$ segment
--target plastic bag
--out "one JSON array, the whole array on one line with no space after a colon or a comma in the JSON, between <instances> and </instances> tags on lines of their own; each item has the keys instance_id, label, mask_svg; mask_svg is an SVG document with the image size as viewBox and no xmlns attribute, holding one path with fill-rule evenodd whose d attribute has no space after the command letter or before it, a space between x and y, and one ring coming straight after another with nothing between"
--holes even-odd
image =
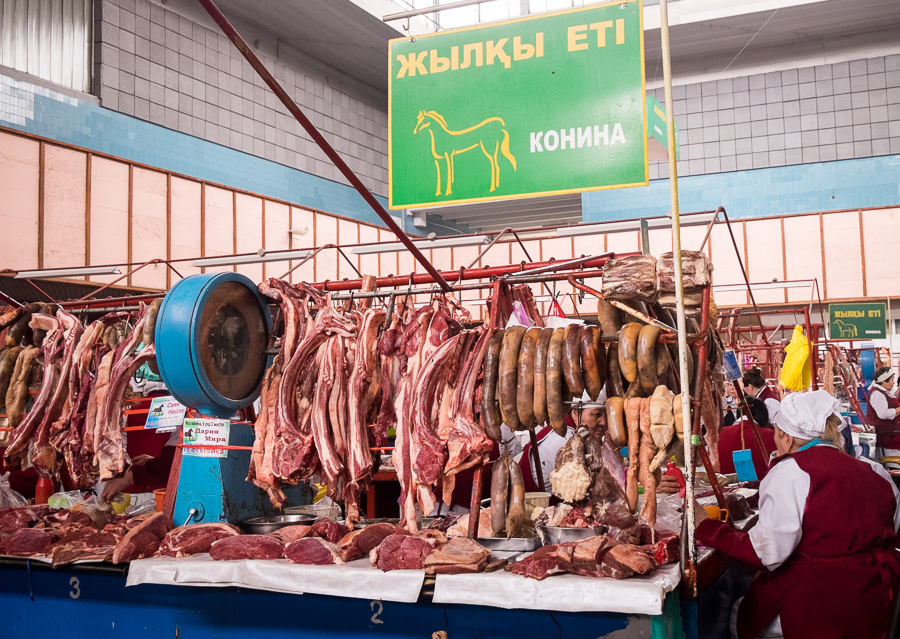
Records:
<instances>
[{"instance_id":1,"label":"plastic bag","mask_svg":"<svg viewBox=\"0 0 900 639\"><path fill-rule=\"evenodd\" d=\"M23 506L27 505L27 501L23 495L12 489L9 482L10 471L0 476L0 508L15 507Z\"/></svg>"},{"instance_id":2,"label":"plastic bag","mask_svg":"<svg viewBox=\"0 0 900 639\"><path fill-rule=\"evenodd\" d=\"M506 325L506 328L517 326L522 326L529 328L535 325L534 321L529 317L523 305L517 299L512 302L513 310Z\"/></svg>"},{"instance_id":3,"label":"plastic bag","mask_svg":"<svg viewBox=\"0 0 900 639\"><path fill-rule=\"evenodd\" d=\"M58 492L50 496L47 503L51 508L58 509L70 509L75 505L83 501L80 491L76 490L75 491L65 492Z\"/></svg>"},{"instance_id":4,"label":"plastic bag","mask_svg":"<svg viewBox=\"0 0 900 639\"><path fill-rule=\"evenodd\" d=\"M811 371L809 359L809 342L803 332L802 326L796 325L794 329L791 341L785 348L786 354L781 373L781 383L784 388L794 391L802 391L811 385Z\"/></svg>"}]
</instances>

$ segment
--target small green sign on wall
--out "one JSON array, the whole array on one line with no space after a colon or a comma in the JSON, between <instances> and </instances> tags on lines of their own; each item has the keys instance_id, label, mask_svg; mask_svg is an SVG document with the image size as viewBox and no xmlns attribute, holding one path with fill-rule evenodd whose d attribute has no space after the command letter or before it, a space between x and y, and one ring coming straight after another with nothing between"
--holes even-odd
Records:
<instances>
[{"instance_id":1,"label":"small green sign on wall","mask_svg":"<svg viewBox=\"0 0 900 639\"><path fill-rule=\"evenodd\" d=\"M505 22L390 41L389 50L389 206L394 209L645 185L648 181L643 35L641 0L629 0Z\"/></svg>"},{"instance_id":2,"label":"small green sign on wall","mask_svg":"<svg viewBox=\"0 0 900 639\"><path fill-rule=\"evenodd\" d=\"M830 339L847 341L856 340L881 339L886 338L886 303L843 303L841 304L830 304L829 321L829 333Z\"/></svg>"}]
</instances>

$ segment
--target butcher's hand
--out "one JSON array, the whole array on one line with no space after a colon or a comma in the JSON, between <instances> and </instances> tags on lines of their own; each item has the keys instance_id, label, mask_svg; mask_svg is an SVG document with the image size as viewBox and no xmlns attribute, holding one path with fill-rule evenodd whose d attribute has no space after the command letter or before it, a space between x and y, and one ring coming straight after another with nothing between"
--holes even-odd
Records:
<instances>
[{"instance_id":1,"label":"butcher's hand","mask_svg":"<svg viewBox=\"0 0 900 639\"><path fill-rule=\"evenodd\" d=\"M668 494L677 494L680 490L680 486L676 478L662 473L659 484L657 487L657 493Z\"/></svg>"},{"instance_id":2,"label":"butcher's hand","mask_svg":"<svg viewBox=\"0 0 900 639\"><path fill-rule=\"evenodd\" d=\"M154 459L154 457L146 454L142 454L137 456L132 459L132 466L143 466L148 462Z\"/></svg>"},{"instance_id":3,"label":"butcher's hand","mask_svg":"<svg viewBox=\"0 0 900 639\"><path fill-rule=\"evenodd\" d=\"M695 528L701 524L705 520L709 519L709 515L705 509L705 508L695 501L694 503L695 521Z\"/></svg>"},{"instance_id":4,"label":"butcher's hand","mask_svg":"<svg viewBox=\"0 0 900 639\"><path fill-rule=\"evenodd\" d=\"M101 497L101 501L104 503L109 503L111 499L125 488L133 484L134 482L132 471L130 469L120 478L115 478L110 480L105 483Z\"/></svg>"}]
</instances>

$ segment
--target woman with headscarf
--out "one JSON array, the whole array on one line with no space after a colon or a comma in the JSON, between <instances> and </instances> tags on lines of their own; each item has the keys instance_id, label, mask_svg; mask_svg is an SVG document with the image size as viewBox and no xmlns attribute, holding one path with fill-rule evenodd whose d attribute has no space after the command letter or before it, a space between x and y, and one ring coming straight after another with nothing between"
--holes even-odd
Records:
<instances>
[{"instance_id":1,"label":"woman with headscarf","mask_svg":"<svg viewBox=\"0 0 900 639\"><path fill-rule=\"evenodd\" d=\"M726 523L708 519L703 509L698 509L697 541L714 548L760 571L744 598L739 600L732 633L740 639L783 637L790 639L821 639L842 638L879 639L885 636L893 609L892 599L900 576L900 556L897 551L900 495L886 471L878 464L846 455L838 447L844 422L839 413L839 402L825 391L790 394L783 400L775 430L777 455L759 489L759 523L747 533L738 532Z\"/></svg>"},{"instance_id":2,"label":"woman with headscarf","mask_svg":"<svg viewBox=\"0 0 900 639\"><path fill-rule=\"evenodd\" d=\"M900 457L900 401L895 392L895 375L891 367L881 367L876 370L874 379L869 388L869 399L866 414L866 422L876 430L876 446L881 449L879 457Z\"/></svg>"}]
</instances>

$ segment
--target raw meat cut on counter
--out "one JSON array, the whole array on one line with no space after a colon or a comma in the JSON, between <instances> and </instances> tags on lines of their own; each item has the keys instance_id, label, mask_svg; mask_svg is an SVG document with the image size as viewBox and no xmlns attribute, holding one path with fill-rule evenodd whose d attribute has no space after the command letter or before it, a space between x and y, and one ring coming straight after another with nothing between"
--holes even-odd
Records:
<instances>
[{"instance_id":1,"label":"raw meat cut on counter","mask_svg":"<svg viewBox=\"0 0 900 639\"><path fill-rule=\"evenodd\" d=\"M281 559L284 555L284 546L278 541L269 535L252 535L248 534L228 537L215 541L210 548L209 553L213 560L238 560L257 559L261 560L274 559Z\"/></svg>"},{"instance_id":2,"label":"raw meat cut on counter","mask_svg":"<svg viewBox=\"0 0 900 639\"><path fill-rule=\"evenodd\" d=\"M51 550L51 546L59 537L59 532L52 529L22 528L0 541L0 555L24 557L49 556Z\"/></svg>"},{"instance_id":3,"label":"raw meat cut on counter","mask_svg":"<svg viewBox=\"0 0 900 639\"><path fill-rule=\"evenodd\" d=\"M342 562L349 562L369 555L371 551L383 542L386 537L395 534L409 534L406 530L389 523L376 523L351 532L346 535L340 540L339 546Z\"/></svg>"},{"instance_id":4,"label":"raw meat cut on counter","mask_svg":"<svg viewBox=\"0 0 900 639\"><path fill-rule=\"evenodd\" d=\"M454 538L438 548L425 559L424 567L426 574L455 574L483 572L490 559L492 553L475 541L465 538Z\"/></svg>"},{"instance_id":5,"label":"raw meat cut on counter","mask_svg":"<svg viewBox=\"0 0 900 639\"><path fill-rule=\"evenodd\" d=\"M376 548L371 551L370 558L372 565L386 572L399 569L423 569L426 558L434 551L434 545L425 539L404 534L395 534L389 536Z\"/></svg>"},{"instance_id":6,"label":"raw meat cut on counter","mask_svg":"<svg viewBox=\"0 0 900 639\"><path fill-rule=\"evenodd\" d=\"M154 555L159 549L161 543L169 531L169 527L164 513L158 512L151 515L130 529L119 543L114 552L112 559L114 564L124 563Z\"/></svg>"},{"instance_id":7,"label":"raw meat cut on counter","mask_svg":"<svg viewBox=\"0 0 900 639\"><path fill-rule=\"evenodd\" d=\"M124 536L124 530L110 524L101 531L91 528L80 528L63 536L60 540L53 545L51 553L53 566L56 567L73 563L77 561L106 560L111 558L118 544Z\"/></svg>"},{"instance_id":8,"label":"raw meat cut on counter","mask_svg":"<svg viewBox=\"0 0 900 639\"><path fill-rule=\"evenodd\" d=\"M287 545L284 550L284 554L291 563L307 565L317 565L340 564L345 563L341 558L341 552L335 544L318 537L308 537L295 540Z\"/></svg>"},{"instance_id":9,"label":"raw meat cut on counter","mask_svg":"<svg viewBox=\"0 0 900 639\"><path fill-rule=\"evenodd\" d=\"M175 528L168 533L160 544L159 555L179 558L208 552L214 542L224 538L241 534L241 530L232 524L221 523L208 523L190 524Z\"/></svg>"}]
</instances>

